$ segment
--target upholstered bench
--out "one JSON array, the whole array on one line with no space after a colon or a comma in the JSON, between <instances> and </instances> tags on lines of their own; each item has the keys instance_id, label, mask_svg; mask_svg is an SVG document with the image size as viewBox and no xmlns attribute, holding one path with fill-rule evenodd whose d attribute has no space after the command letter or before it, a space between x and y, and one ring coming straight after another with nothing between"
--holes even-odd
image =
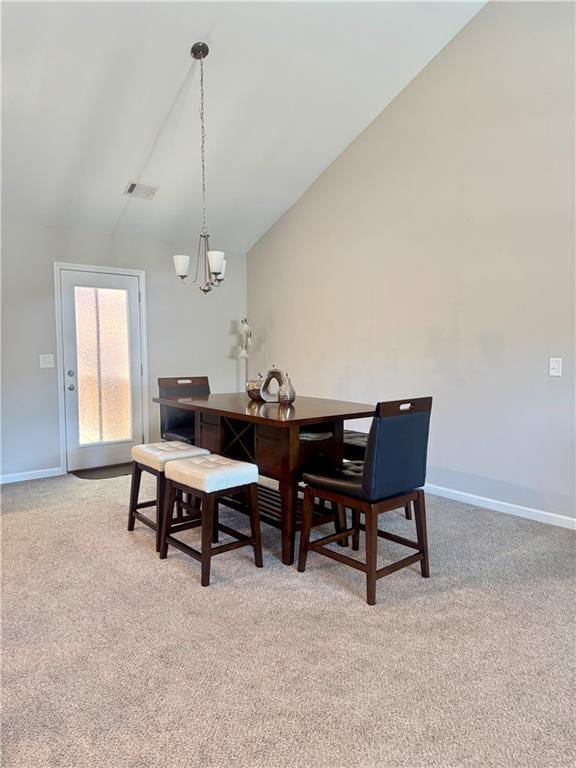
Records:
<instances>
[{"instance_id":1,"label":"upholstered bench","mask_svg":"<svg viewBox=\"0 0 576 768\"><path fill-rule=\"evenodd\" d=\"M132 448L132 475L130 495L128 523L128 530L133 532L136 519L156 531L156 551L160 551L160 543L161 525L164 506L165 482L165 466L170 461L181 458L187 458L209 454L208 450L179 441L162 441L164 442L137 445ZM143 471L150 473L156 477L156 499L143 502L138 502L141 479L141 475ZM156 519L154 520L142 514L139 509L156 506Z\"/></svg>"},{"instance_id":2,"label":"upholstered bench","mask_svg":"<svg viewBox=\"0 0 576 768\"><path fill-rule=\"evenodd\" d=\"M208 586L210 582L211 557L244 546L253 546L255 566L263 566L257 491L258 468L255 464L234 460L214 454L170 461L166 466L166 480L165 505L159 558L166 559L169 544L201 562L201 586ZM173 524L174 504L177 491L200 500L200 518L196 523L192 522L187 526L201 525L201 552L174 537L174 533L184 529L181 524ZM223 496L245 495L248 501L251 533L248 537L218 522L218 500ZM215 529L232 537L234 541L212 547ZM184 501L183 506L188 509L189 504ZM196 512L197 508L190 508L190 512Z\"/></svg>"}]
</instances>

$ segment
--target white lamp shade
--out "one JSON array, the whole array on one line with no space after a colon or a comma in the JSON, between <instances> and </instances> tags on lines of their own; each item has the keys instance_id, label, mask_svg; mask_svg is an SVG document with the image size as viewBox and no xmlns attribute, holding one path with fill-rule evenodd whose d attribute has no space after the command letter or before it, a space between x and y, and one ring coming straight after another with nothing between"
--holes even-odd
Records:
<instances>
[{"instance_id":1,"label":"white lamp shade","mask_svg":"<svg viewBox=\"0 0 576 768\"><path fill-rule=\"evenodd\" d=\"M220 279L224 279L224 275L225 276L227 262L225 258L223 259L222 268L220 274Z\"/></svg>"},{"instance_id":2,"label":"white lamp shade","mask_svg":"<svg viewBox=\"0 0 576 768\"><path fill-rule=\"evenodd\" d=\"M182 277L188 275L189 266L190 262L190 257L182 254L178 254L173 256L174 268L177 275Z\"/></svg>"},{"instance_id":3,"label":"white lamp shade","mask_svg":"<svg viewBox=\"0 0 576 768\"><path fill-rule=\"evenodd\" d=\"M209 250L208 253L209 269L212 274L221 274L223 268L225 253L222 251Z\"/></svg>"},{"instance_id":4,"label":"white lamp shade","mask_svg":"<svg viewBox=\"0 0 576 768\"><path fill-rule=\"evenodd\" d=\"M248 357L248 352L246 348L242 346L238 354L238 358L241 359L247 359Z\"/></svg>"}]
</instances>

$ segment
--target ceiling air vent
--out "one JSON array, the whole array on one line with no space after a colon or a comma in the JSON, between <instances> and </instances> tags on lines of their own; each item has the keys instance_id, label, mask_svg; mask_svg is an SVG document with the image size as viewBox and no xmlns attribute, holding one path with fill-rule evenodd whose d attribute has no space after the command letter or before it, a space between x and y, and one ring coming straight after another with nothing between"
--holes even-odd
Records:
<instances>
[{"instance_id":1,"label":"ceiling air vent","mask_svg":"<svg viewBox=\"0 0 576 768\"><path fill-rule=\"evenodd\" d=\"M124 191L123 194L131 197L149 200L153 198L159 188L157 187L138 183L130 182Z\"/></svg>"}]
</instances>

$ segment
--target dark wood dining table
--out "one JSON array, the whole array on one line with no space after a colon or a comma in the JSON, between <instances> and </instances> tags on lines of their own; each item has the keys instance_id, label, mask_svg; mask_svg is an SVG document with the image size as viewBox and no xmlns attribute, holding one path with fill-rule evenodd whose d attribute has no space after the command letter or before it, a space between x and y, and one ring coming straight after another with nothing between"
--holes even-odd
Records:
<instances>
[{"instance_id":1,"label":"dark wood dining table","mask_svg":"<svg viewBox=\"0 0 576 768\"><path fill-rule=\"evenodd\" d=\"M262 520L281 529L282 561L288 565L293 563L295 535L301 524L298 484L304 471L341 465L343 457L344 420L373 417L375 405L311 397L298 397L291 406L251 401L244 392L180 398L153 398L154 403L195 412L195 443L214 453L257 464L260 475L278 481L278 491L265 485L259 485L259 506ZM318 522L324 519L319 509Z\"/></svg>"}]
</instances>

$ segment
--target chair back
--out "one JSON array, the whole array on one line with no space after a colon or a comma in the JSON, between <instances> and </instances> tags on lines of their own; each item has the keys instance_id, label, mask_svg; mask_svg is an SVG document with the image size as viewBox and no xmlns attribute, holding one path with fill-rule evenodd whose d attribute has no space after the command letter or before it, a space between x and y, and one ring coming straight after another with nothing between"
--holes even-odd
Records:
<instances>
[{"instance_id":1,"label":"chair back","mask_svg":"<svg viewBox=\"0 0 576 768\"><path fill-rule=\"evenodd\" d=\"M210 394L209 380L207 376L193 376L189 377L158 378L159 396L163 398L183 398ZM194 412L162 405L160 405L160 423L161 435L174 429L185 428L193 429L195 421Z\"/></svg>"},{"instance_id":2,"label":"chair back","mask_svg":"<svg viewBox=\"0 0 576 768\"><path fill-rule=\"evenodd\" d=\"M429 426L432 402L430 397L384 402L378 404L368 438L363 473L363 488L368 498L375 500L390 497L422 487L425 483Z\"/></svg>"}]
</instances>

